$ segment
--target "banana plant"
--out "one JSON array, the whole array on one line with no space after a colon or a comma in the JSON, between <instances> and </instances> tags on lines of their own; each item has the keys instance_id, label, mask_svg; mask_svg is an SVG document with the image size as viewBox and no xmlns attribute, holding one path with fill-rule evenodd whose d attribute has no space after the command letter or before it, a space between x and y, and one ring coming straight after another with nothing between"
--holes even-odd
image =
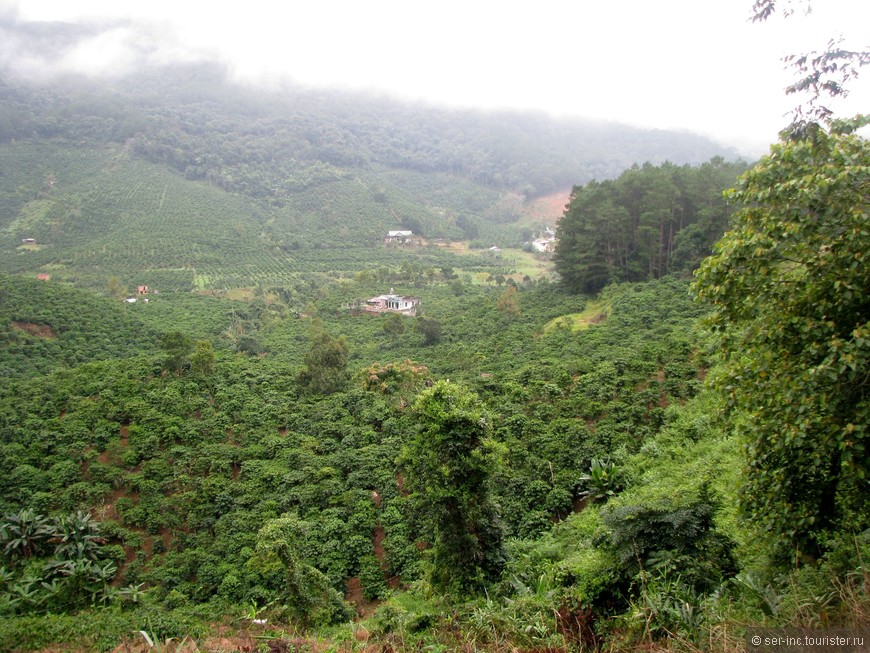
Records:
<instances>
[{"instance_id":1,"label":"banana plant","mask_svg":"<svg viewBox=\"0 0 870 653\"><path fill-rule=\"evenodd\" d=\"M52 520L36 513L31 509L24 509L19 512L6 515L0 525L0 542L7 557L11 559L26 558L37 554L54 534L54 530Z\"/></svg>"},{"instance_id":2,"label":"banana plant","mask_svg":"<svg viewBox=\"0 0 870 653\"><path fill-rule=\"evenodd\" d=\"M586 489L580 493L580 497L585 497L593 501L600 499L605 499L616 495L622 488L622 476L616 465L612 462L599 459L593 459L588 473L583 475L578 479L580 483L585 484Z\"/></svg>"},{"instance_id":3,"label":"banana plant","mask_svg":"<svg viewBox=\"0 0 870 653\"><path fill-rule=\"evenodd\" d=\"M73 560L86 559L95 559L98 554L99 545L103 542L99 535L99 527L90 514L83 511L78 511L61 517L58 524L58 534L59 540L55 553L58 557Z\"/></svg>"}]
</instances>

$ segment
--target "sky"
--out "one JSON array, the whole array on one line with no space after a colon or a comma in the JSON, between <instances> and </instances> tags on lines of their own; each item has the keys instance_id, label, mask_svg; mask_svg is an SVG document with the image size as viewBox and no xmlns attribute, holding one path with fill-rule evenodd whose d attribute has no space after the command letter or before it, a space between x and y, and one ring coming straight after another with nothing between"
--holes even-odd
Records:
<instances>
[{"instance_id":1,"label":"sky","mask_svg":"<svg viewBox=\"0 0 870 653\"><path fill-rule=\"evenodd\" d=\"M432 3L409 0L248 0L230 3L177 0L0 0L0 18L20 22L56 21L100 26L87 38L57 53L54 60L20 56L20 44L0 42L0 65L35 77L47 70L106 75L126 73L145 63L215 60L225 64L233 77L249 84L275 84L285 79L308 85L372 90L433 104L460 107L533 109L556 115L610 120L645 127L684 129L709 136L746 154L762 154L789 120L788 113L800 100L783 92L793 78L782 60L785 55L823 50L831 39L844 38L843 46L862 50L870 45L870 3L859 0L816 0L808 17L802 0L791 0L794 14L786 19L778 15L763 23L750 23L752 0L534 0L441 0ZM852 84L848 101L833 105L840 116L870 110L870 72Z\"/></svg>"}]
</instances>

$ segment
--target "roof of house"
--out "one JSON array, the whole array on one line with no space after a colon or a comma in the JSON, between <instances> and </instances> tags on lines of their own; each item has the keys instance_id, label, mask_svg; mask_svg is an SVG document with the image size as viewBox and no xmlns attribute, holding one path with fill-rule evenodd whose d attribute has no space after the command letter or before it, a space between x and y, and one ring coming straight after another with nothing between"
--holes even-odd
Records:
<instances>
[{"instance_id":1,"label":"roof of house","mask_svg":"<svg viewBox=\"0 0 870 653\"><path fill-rule=\"evenodd\" d=\"M419 301L419 298L412 296L404 296L392 294L386 294L370 298L368 301L379 300L387 301L388 300L399 300L399 299L407 301Z\"/></svg>"},{"instance_id":2,"label":"roof of house","mask_svg":"<svg viewBox=\"0 0 870 653\"><path fill-rule=\"evenodd\" d=\"M413 235L413 231L403 230L397 231L388 231L387 237L405 237Z\"/></svg>"}]
</instances>

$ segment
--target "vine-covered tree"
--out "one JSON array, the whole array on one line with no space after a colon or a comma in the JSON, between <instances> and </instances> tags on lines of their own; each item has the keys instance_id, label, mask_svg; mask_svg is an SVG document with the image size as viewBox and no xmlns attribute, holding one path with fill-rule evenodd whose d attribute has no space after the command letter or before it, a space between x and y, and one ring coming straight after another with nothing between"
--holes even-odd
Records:
<instances>
[{"instance_id":1,"label":"vine-covered tree","mask_svg":"<svg viewBox=\"0 0 870 653\"><path fill-rule=\"evenodd\" d=\"M723 363L718 384L727 397L731 425L744 436L749 448L743 506L759 525L799 554L817 555L825 549L826 534L838 529L859 530L868 528L867 486L870 367L870 279L866 260L870 247L870 144L854 131L868 119L834 122L827 130L818 125L799 136L786 136L729 194L740 207L733 228L717 245L715 255L704 262L697 274L696 287L699 297L713 305L712 328L720 336Z\"/></svg>"},{"instance_id":2,"label":"vine-covered tree","mask_svg":"<svg viewBox=\"0 0 870 653\"><path fill-rule=\"evenodd\" d=\"M424 522L427 537L431 538L430 581L436 590L464 595L474 592L500 576L505 560L502 530L496 506L490 497L489 480L494 464L492 454L487 449L489 419L474 393L454 383L440 381L420 395L413 406L420 428L405 448L401 458L407 473L407 484L412 493L411 498Z\"/></svg>"},{"instance_id":3,"label":"vine-covered tree","mask_svg":"<svg viewBox=\"0 0 870 653\"><path fill-rule=\"evenodd\" d=\"M256 551L252 564L264 573L277 570L283 577L281 596L292 616L304 626L336 622L349 618L349 612L337 591L331 587L326 576L303 559L302 542L310 525L293 514L286 514L278 518L269 520L260 530L257 536Z\"/></svg>"}]
</instances>

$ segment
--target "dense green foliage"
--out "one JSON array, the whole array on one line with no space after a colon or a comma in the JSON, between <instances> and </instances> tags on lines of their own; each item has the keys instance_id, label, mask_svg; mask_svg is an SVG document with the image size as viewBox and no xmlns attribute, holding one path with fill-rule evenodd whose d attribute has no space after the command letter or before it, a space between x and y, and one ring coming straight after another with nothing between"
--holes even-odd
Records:
<instances>
[{"instance_id":1,"label":"dense green foliage","mask_svg":"<svg viewBox=\"0 0 870 653\"><path fill-rule=\"evenodd\" d=\"M867 144L843 125L779 144L728 196L741 207L730 233L700 270L695 290L712 303L713 336L700 325L710 306L694 301L687 277L730 220L721 193L744 167L716 158L697 168L649 164L576 189L560 226L559 284L550 282L547 256L519 250L487 251L489 241L519 246L536 230L523 200L566 183L616 175L619 157L646 147L607 134L608 162L598 156L605 142L560 121L410 108L354 96L328 97L297 91L277 97L244 97L203 68L150 77L105 101L105 86L0 87L0 339L0 650L37 649L63 643L111 651L122 637L153 641L242 630L251 651L257 637L326 637L328 642L294 641L299 650L588 650L667 638L686 649L739 650L746 625L857 626L867 612L866 407L867 347ZM365 302L387 290L420 298L417 317L366 313ZM383 232L398 227L477 243L384 244Z\"/></svg>"},{"instance_id":2,"label":"dense green foliage","mask_svg":"<svg viewBox=\"0 0 870 653\"><path fill-rule=\"evenodd\" d=\"M744 163L728 163L719 157L698 167L680 166L670 164L634 166L612 181L593 181L581 187L575 187L565 213L559 223L555 258L557 269L565 286L577 292L594 293L613 281L638 281L654 279L668 274L691 270L709 253L712 246L727 229L730 213L722 194L747 167Z\"/></svg>"},{"instance_id":3,"label":"dense green foliage","mask_svg":"<svg viewBox=\"0 0 870 653\"><path fill-rule=\"evenodd\" d=\"M867 381L870 364L870 280L865 262L870 246L870 148L867 141L851 132L858 125L838 123L828 132L818 127L810 136L780 143L744 178L730 196L740 207L732 229L698 272L697 292L715 308L710 325L720 335L723 361L717 382L729 401L730 423L748 441L749 457L743 499L747 512L794 554L817 556L827 548L833 532L866 529L870 524L867 508L868 430L870 426Z\"/></svg>"},{"instance_id":4,"label":"dense green foliage","mask_svg":"<svg viewBox=\"0 0 870 653\"><path fill-rule=\"evenodd\" d=\"M440 381L419 395L413 407L420 422L420 430L408 443L401 457L412 502L420 513L423 524L421 535L432 542L430 581L435 589L461 595L472 595L498 579L504 567L503 535L497 508L491 500L490 479L495 461L486 448L491 419L481 410L478 397L460 386L444 381Z\"/></svg>"},{"instance_id":5,"label":"dense green foliage","mask_svg":"<svg viewBox=\"0 0 870 653\"><path fill-rule=\"evenodd\" d=\"M157 347L157 332L141 322L127 305L59 284L10 276L0 276L0 377L7 380L20 375L45 374L61 365L72 366L94 360L118 358L156 352Z\"/></svg>"},{"instance_id":6,"label":"dense green foliage","mask_svg":"<svg viewBox=\"0 0 870 653\"><path fill-rule=\"evenodd\" d=\"M466 379L493 410L492 441L501 463L491 471L493 499L503 506L505 533L533 536L549 528L553 514L567 514L584 489L580 479L591 461L614 451L634 451L662 422L663 403L692 395L698 387L696 366L684 362L691 345L686 319L697 314L683 283L667 281L654 288L615 288L609 295L613 308L608 322L578 334L562 329L529 341L525 334L578 307L578 300L549 284L521 292L524 313L507 325L499 319L496 289L469 285L459 305L449 283L426 291L430 310L446 328L440 341L420 350L421 335L409 329L396 338L375 335L380 318L326 310L356 288L336 288L337 298L324 297L321 318L329 331L345 333L348 351L370 352L347 361L359 382L327 397L303 394L296 383L308 346L310 321L288 315L269 324L269 332L291 334L287 350L273 337L264 338L271 351L264 359L217 349L211 371L182 365L166 375L166 352L136 359L101 362L11 385L0 401L3 460L2 509L7 512L28 507L40 513L90 508L103 520L107 542L119 554L119 582L152 586L154 598L173 606L217 599L230 603L309 600L285 594L288 564L275 565L257 544L258 530L289 512L304 521L293 556L327 578L332 589L342 590L346 579L359 574L371 596L383 595L388 578L419 578L421 524L407 509L401 479L394 464L416 420L404 409L429 373L417 366L366 367L374 355L427 352L426 361ZM470 367L464 342L475 334L477 362ZM653 355L648 364L636 359L641 350ZM380 548L374 548L373 532L383 532ZM164 341L164 348L179 341L175 335ZM183 353L194 358L187 342Z\"/></svg>"}]
</instances>

